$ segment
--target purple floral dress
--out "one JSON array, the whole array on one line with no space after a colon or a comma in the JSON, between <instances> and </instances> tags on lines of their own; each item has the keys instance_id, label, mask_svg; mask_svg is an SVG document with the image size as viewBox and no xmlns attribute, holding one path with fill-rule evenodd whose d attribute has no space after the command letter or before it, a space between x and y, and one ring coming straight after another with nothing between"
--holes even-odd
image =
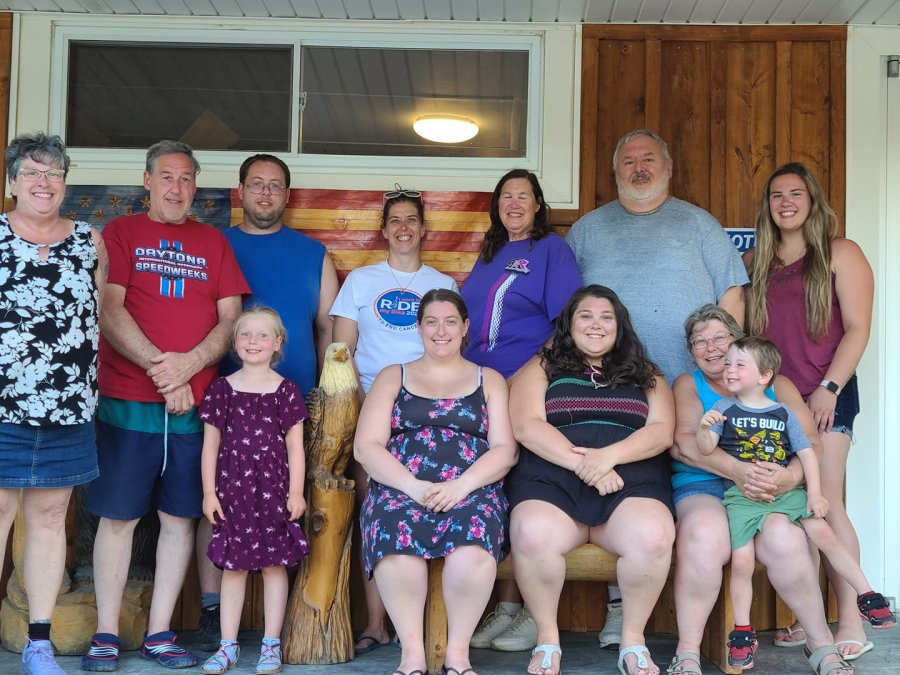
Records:
<instances>
[{"instance_id":1,"label":"purple floral dress","mask_svg":"<svg viewBox=\"0 0 900 675\"><path fill-rule=\"evenodd\" d=\"M447 556L460 546L480 545L500 563L507 553L506 534L508 503L500 481L477 489L447 512L431 512L404 493L370 479L367 497L363 504L360 517L366 573L371 579L374 566L386 555L413 555L428 559ZM416 396L405 389L405 378L394 404L391 422L391 436L386 447L416 478L439 483L457 478L488 450L488 414L479 370L479 387L471 394L460 398L434 399Z\"/></svg>"},{"instance_id":2,"label":"purple floral dress","mask_svg":"<svg viewBox=\"0 0 900 675\"><path fill-rule=\"evenodd\" d=\"M299 388L285 378L274 393L264 394L235 391L224 377L219 377L211 384L200 407L200 419L222 431L216 475L216 492L226 518L212 527L213 536L206 554L214 564L225 569L257 571L270 566L293 566L308 552L308 545L299 521L290 522L287 507L289 476L285 435L291 428L309 416Z\"/></svg>"}]
</instances>

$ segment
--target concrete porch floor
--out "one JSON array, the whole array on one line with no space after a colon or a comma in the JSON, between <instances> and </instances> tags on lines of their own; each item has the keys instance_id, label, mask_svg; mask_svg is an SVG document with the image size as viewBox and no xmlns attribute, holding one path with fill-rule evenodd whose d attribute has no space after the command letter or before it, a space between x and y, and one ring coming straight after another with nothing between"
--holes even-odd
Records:
<instances>
[{"instance_id":1,"label":"concrete porch floor","mask_svg":"<svg viewBox=\"0 0 900 675\"><path fill-rule=\"evenodd\" d=\"M562 670L567 675L617 673L616 653L598 649L595 634L564 633L562 640L563 657ZM394 648L383 648L362 656L349 663L324 666L285 666L284 672L290 675L336 675L361 673L390 675L398 663L399 651ZM885 631L867 631L876 648L854 662L857 675L897 675L900 671L900 629L895 628ZM753 675L796 675L812 673L800 648L778 648L773 645L773 632L760 634L760 649L757 653ZM472 650L472 664L481 675L520 675L525 672L527 653L507 653L484 650ZM254 673L261 633L240 634L244 651L236 668L230 672L241 675ZM141 658L136 652L124 652L120 661L119 673L143 675L173 672ZM676 643L674 636L655 635L649 638L648 645L663 673L673 655ZM0 674L20 673L21 655L0 649ZM80 673L80 657L59 657L59 664L71 675ZM720 672L708 662L704 662L704 674L715 675ZM188 648L192 646L193 632L184 632L182 641ZM204 660L209 654L195 652ZM199 672L199 667L181 672Z\"/></svg>"}]
</instances>

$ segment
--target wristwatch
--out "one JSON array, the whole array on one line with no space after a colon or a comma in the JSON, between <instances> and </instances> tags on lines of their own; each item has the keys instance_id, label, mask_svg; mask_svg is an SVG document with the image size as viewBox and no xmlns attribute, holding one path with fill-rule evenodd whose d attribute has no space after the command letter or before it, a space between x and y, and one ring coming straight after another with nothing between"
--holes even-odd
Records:
<instances>
[{"instance_id":1,"label":"wristwatch","mask_svg":"<svg viewBox=\"0 0 900 675\"><path fill-rule=\"evenodd\" d=\"M820 386L824 388L831 393L835 395L839 395L840 388L836 382L825 379L820 382Z\"/></svg>"}]
</instances>

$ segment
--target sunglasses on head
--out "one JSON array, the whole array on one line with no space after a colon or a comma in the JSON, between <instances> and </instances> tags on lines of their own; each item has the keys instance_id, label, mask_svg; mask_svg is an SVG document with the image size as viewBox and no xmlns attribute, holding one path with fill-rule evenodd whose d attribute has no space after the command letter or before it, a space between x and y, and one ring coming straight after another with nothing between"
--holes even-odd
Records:
<instances>
[{"instance_id":1,"label":"sunglasses on head","mask_svg":"<svg viewBox=\"0 0 900 675\"><path fill-rule=\"evenodd\" d=\"M384 199L387 200L394 199L402 196L408 198L417 199L421 198L421 191L413 190L405 190L401 188L399 184L395 183L393 191L384 192Z\"/></svg>"}]
</instances>

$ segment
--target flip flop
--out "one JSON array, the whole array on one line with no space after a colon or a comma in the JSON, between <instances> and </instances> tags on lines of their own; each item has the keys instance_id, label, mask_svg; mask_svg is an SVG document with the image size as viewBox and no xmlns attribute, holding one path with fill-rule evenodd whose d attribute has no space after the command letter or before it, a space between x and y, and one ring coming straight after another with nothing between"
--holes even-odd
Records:
<instances>
[{"instance_id":1,"label":"flip flop","mask_svg":"<svg viewBox=\"0 0 900 675\"><path fill-rule=\"evenodd\" d=\"M861 648L857 652L850 654L843 654L843 659L846 661L852 661L857 659L861 656L874 648L873 642L869 641L863 643L857 640L844 640L834 644L840 650L842 645L853 646L858 646Z\"/></svg>"},{"instance_id":2,"label":"flip flop","mask_svg":"<svg viewBox=\"0 0 900 675\"><path fill-rule=\"evenodd\" d=\"M378 649L388 647L392 645L391 641L385 642L379 642L376 637L368 635L360 635L356 641L358 643L367 640L371 642L365 647L354 647L355 655L361 655L369 653Z\"/></svg>"},{"instance_id":3,"label":"flip flop","mask_svg":"<svg viewBox=\"0 0 900 675\"><path fill-rule=\"evenodd\" d=\"M803 646L807 644L806 634L803 628L799 627L795 629L791 626L777 630L774 641L775 646L790 648Z\"/></svg>"}]
</instances>

